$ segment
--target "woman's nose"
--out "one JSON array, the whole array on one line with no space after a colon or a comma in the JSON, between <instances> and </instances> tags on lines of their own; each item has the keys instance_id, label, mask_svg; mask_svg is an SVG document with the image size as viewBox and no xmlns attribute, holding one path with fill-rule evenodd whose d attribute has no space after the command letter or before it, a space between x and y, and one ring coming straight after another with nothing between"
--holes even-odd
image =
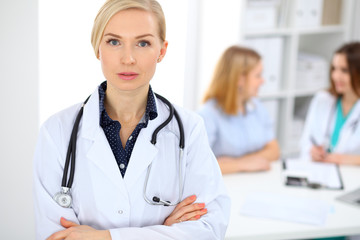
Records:
<instances>
[{"instance_id":1,"label":"woman's nose","mask_svg":"<svg viewBox=\"0 0 360 240\"><path fill-rule=\"evenodd\" d=\"M130 65L135 63L136 61L134 55L133 50L129 48L126 49L125 48L122 54L121 59L121 60L123 64Z\"/></svg>"}]
</instances>

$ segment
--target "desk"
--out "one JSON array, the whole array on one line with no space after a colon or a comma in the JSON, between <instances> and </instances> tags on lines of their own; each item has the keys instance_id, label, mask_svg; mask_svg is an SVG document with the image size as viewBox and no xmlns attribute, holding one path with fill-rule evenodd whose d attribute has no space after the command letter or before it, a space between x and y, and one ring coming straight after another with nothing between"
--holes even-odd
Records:
<instances>
[{"instance_id":1,"label":"desk","mask_svg":"<svg viewBox=\"0 0 360 240\"><path fill-rule=\"evenodd\" d=\"M229 226L226 235L226 240L236 240L244 239L248 240L303 239L336 236L353 235L360 234L360 208L335 200L336 197L350 191L355 189L360 186L360 167L342 166L340 168L345 188L344 190L326 190L324 189L316 190L305 188L292 187L284 186L282 176L281 161L273 162L271 170L267 172L233 174L224 176L224 181L232 201L232 208ZM306 197L317 200L322 200L328 202L334 208L333 212L329 213L326 223L322 226L311 225L268 219L264 219L245 216L239 214L240 209L245 200L246 196L253 192L265 192L285 194L293 196Z\"/></svg>"}]
</instances>

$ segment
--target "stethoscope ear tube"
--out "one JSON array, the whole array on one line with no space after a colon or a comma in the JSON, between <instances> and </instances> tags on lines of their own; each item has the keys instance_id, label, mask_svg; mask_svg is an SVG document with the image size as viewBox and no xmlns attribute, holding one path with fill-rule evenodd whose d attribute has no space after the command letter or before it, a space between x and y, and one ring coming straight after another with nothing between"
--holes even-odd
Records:
<instances>
[{"instance_id":1,"label":"stethoscope ear tube","mask_svg":"<svg viewBox=\"0 0 360 240\"><path fill-rule=\"evenodd\" d=\"M174 108L174 114L176 119L178 123L180 134L180 140L179 147L182 149L184 149L185 143L184 133L184 129L183 124L179 115L177 111Z\"/></svg>"},{"instance_id":2,"label":"stethoscope ear tube","mask_svg":"<svg viewBox=\"0 0 360 240\"><path fill-rule=\"evenodd\" d=\"M168 124L172 119L174 115L174 108L170 102L167 99L156 93L155 92L156 97L160 99L163 102L169 107L169 115L167 119L160 125L155 129L152 135L151 142L154 146L156 144L156 140L158 132Z\"/></svg>"},{"instance_id":3,"label":"stethoscope ear tube","mask_svg":"<svg viewBox=\"0 0 360 240\"><path fill-rule=\"evenodd\" d=\"M168 106L170 114L169 115L167 119L159 126L155 129L152 135L151 143L155 145L158 132L169 123L172 119L174 115L177 121L179 128L180 136L180 140L179 147L182 149L184 149L185 144L184 133L184 129L183 124L179 115L175 108L173 106L167 99L160 95L156 93L155 94L157 98L158 98Z\"/></svg>"},{"instance_id":4,"label":"stethoscope ear tube","mask_svg":"<svg viewBox=\"0 0 360 240\"><path fill-rule=\"evenodd\" d=\"M90 96L89 96L82 105L80 110L76 118L71 134L65 162L64 171L62 181L62 187L66 187L70 189L72 185L74 177L75 169L75 164L76 146L76 142L79 125L81 118L83 114L84 107L88 100L89 100ZM68 184L67 181L67 177L68 169L70 164L70 160L72 160L71 163L70 174Z\"/></svg>"}]
</instances>

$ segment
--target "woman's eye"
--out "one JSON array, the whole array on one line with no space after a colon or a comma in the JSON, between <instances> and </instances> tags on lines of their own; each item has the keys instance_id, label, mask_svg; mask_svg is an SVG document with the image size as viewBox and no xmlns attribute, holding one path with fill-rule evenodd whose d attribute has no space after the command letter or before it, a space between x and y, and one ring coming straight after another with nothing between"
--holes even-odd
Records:
<instances>
[{"instance_id":1,"label":"woman's eye","mask_svg":"<svg viewBox=\"0 0 360 240\"><path fill-rule=\"evenodd\" d=\"M119 41L117 40L112 39L107 41L110 45L114 46L118 46L119 45Z\"/></svg>"},{"instance_id":2,"label":"woman's eye","mask_svg":"<svg viewBox=\"0 0 360 240\"><path fill-rule=\"evenodd\" d=\"M343 68L341 69L343 73L348 73L349 72L347 68Z\"/></svg>"},{"instance_id":3,"label":"woman's eye","mask_svg":"<svg viewBox=\"0 0 360 240\"><path fill-rule=\"evenodd\" d=\"M150 45L150 43L146 41L142 41L138 43L138 46L141 47L146 47Z\"/></svg>"}]
</instances>

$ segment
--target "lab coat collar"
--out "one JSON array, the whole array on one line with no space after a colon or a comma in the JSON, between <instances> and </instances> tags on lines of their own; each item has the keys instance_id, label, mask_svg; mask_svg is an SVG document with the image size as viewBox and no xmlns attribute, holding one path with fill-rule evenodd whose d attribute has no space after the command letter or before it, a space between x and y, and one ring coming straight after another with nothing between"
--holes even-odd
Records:
<instances>
[{"instance_id":1,"label":"lab coat collar","mask_svg":"<svg viewBox=\"0 0 360 240\"><path fill-rule=\"evenodd\" d=\"M148 126L141 130L134 147L124 179L121 176L114 156L103 131L99 124L99 96L97 88L93 93L85 107L84 110L82 125L82 130L79 137L82 137L94 141L86 156L97 165L120 189L125 189L118 184L125 184L127 189L130 189L136 182L139 177L143 175L144 171L146 171L149 165L158 153L158 147L150 142L154 130L164 121L167 116L166 112L167 108L155 98L158 111L158 117L152 120L149 120Z\"/></svg>"},{"instance_id":2,"label":"lab coat collar","mask_svg":"<svg viewBox=\"0 0 360 240\"><path fill-rule=\"evenodd\" d=\"M354 134L356 129L354 128L358 128L359 121L358 123L360 116L360 100L358 100L353 107L352 111L351 111L350 115L343 126L341 131L340 134L340 139L350 139L351 135ZM336 151L342 152L343 149L346 149L346 144L348 144L348 141L338 141L340 142L336 145L335 150Z\"/></svg>"},{"instance_id":3,"label":"lab coat collar","mask_svg":"<svg viewBox=\"0 0 360 240\"><path fill-rule=\"evenodd\" d=\"M353 109L351 111L350 116L348 116L348 118L345 123L344 127L352 127L350 126L354 124L354 122L358 121L358 120L360 113L360 100L357 100L357 101L353 107Z\"/></svg>"}]
</instances>

